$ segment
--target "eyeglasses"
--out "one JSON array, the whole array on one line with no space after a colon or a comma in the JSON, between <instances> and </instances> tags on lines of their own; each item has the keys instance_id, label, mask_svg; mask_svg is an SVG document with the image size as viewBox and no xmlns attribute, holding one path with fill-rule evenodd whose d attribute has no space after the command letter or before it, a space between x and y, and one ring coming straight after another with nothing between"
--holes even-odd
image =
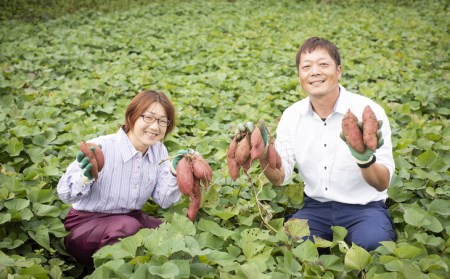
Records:
<instances>
[{"instance_id":1,"label":"eyeglasses","mask_svg":"<svg viewBox=\"0 0 450 279\"><path fill-rule=\"evenodd\" d=\"M170 123L170 121L168 119L164 118L158 118L151 114L142 114L141 116L143 119L143 121L150 124L155 122L157 120L158 122L156 123L162 127L167 127Z\"/></svg>"}]
</instances>

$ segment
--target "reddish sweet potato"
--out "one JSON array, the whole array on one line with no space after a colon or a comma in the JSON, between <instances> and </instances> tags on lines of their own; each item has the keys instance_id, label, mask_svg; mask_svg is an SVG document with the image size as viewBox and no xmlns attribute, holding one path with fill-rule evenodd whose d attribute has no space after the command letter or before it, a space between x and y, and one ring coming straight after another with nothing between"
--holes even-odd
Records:
<instances>
[{"instance_id":1,"label":"reddish sweet potato","mask_svg":"<svg viewBox=\"0 0 450 279\"><path fill-rule=\"evenodd\" d=\"M200 179L202 182L206 190L208 189L209 184L212 179L212 170L210 166L204 158L199 155L195 155L192 159L192 170L195 178Z\"/></svg>"},{"instance_id":2,"label":"reddish sweet potato","mask_svg":"<svg viewBox=\"0 0 450 279\"><path fill-rule=\"evenodd\" d=\"M190 195L194 186L194 177L189 159L187 157L183 157L178 163L176 171L177 173L177 182L180 192L185 195Z\"/></svg>"},{"instance_id":3,"label":"reddish sweet potato","mask_svg":"<svg viewBox=\"0 0 450 279\"><path fill-rule=\"evenodd\" d=\"M250 154L252 159L253 160L257 159L263 154L264 150L264 142L262 137L261 130L257 127L256 126L252 133L250 138L251 148Z\"/></svg>"},{"instance_id":4,"label":"reddish sweet potato","mask_svg":"<svg viewBox=\"0 0 450 279\"><path fill-rule=\"evenodd\" d=\"M363 125L363 141L366 146L370 149L374 151L376 150L378 142L377 134L378 126L378 121L373 110L369 107L371 106L366 106L363 111L362 117Z\"/></svg>"},{"instance_id":5,"label":"reddish sweet potato","mask_svg":"<svg viewBox=\"0 0 450 279\"><path fill-rule=\"evenodd\" d=\"M235 154L235 159L237 163L241 166L245 164L246 163L250 156L250 150L251 148L248 135L247 137L246 135L237 145L237 146Z\"/></svg>"},{"instance_id":6,"label":"reddish sweet potato","mask_svg":"<svg viewBox=\"0 0 450 279\"><path fill-rule=\"evenodd\" d=\"M196 178L194 180L194 185L192 189L192 191L190 195L190 201L189 206L187 212L187 217L193 222L194 222L198 213L201 203L201 199L200 180Z\"/></svg>"},{"instance_id":7,"label":"reddish sweet potato","mask_svg":"<svg viewBox=\"0 0 450 279\"><path fill-rule=\"evenodd\" d=\"M355 150L360 153L363 153L365 150L365 146L363 140L363 136L361 131L358 125L358 119L349 109L345 115L342 121L342 130L347 143Z\"/></svg>"},{"instance_id":8,"label":"reddish sweet potato","mask_svg":"<svg viewBox=\"0 0 450 279\"><path fill-rule=\"evenodd\" d=\"M251 164L253 161L250 156L247 161L242 165L242 168L246 171L248 171L250 169L251 165Z\"/></svg>"},{"instance_id":9,"label":"reddish sweet potato","mask_svg":"<svg viewBox=\"0 0 450 279\"><path fill-rule=\"evenodd\" d=\"M228 170L231 177L233 181L235 181L239 175L239 165L236 161L235 158L235 154L237 146L237 142L236 138L233 138L227 150L227 160Z\"/></svg>"},{"instance_id":10,"label":"reddish sweet potato","mask_svg":"<svg viewBox=\"0 0 450 279\"><path fill-rule=\"evenodd\" d=\"M89 142L81 141L79 145L80 149L84 154L87 158L88 157L92 166L91 172L95 179L98 179L98 174L102 169L104 165L104 157L103 153L101 149L97 144ZM93 152L90 147L94 147L95 149Z\"/></svg>"}]
</instances>

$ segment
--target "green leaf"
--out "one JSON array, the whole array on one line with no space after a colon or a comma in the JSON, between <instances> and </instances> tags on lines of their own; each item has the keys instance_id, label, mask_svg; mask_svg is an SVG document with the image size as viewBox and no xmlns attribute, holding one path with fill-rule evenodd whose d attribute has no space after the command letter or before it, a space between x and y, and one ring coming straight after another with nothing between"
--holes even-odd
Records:
<instances>
[{"instance_id":1,"label":"green leaf","mask_svg":"<svg viewBox=\"0 0 450 279\"><path fill-rule=\"evenodd\" d=\"M416 208L410 207L405 209L404 218L407 223L414 226L418 227L422 227L423 225L430 224L430 223L431 222L426 219L426 213L423 209L419 208Z\"/></svg>"},{"instance_id":2,"label":"green leaf","mask_svg":"<svg viewBox=\"0 0 450 279\"><path fill-rule=\"evenodd\" d=\"M4 266L11 266L11 267L15 265L15 260L10 257L7 255L1 250L0 251L0 264Z\"/></svg>"},{"instance_id":3,"label":"green leaf","mask_svg":"<svg viewBox=\"0 0 450 279\"><path fill-rule=\"evenodd\" d=\"M450 214L450 200L436 199L432 201L431 202L427 207L429 211L437 213L443 216L449 216Z\"/></svg>"},{"instance_id":4,"label":"green leaf","mask_svg":"<svg viewBox=\"0 0 450 279\"><path fill-rule=\"evenodd\" d=\"M428 150L417 156L416 161L416 165L423 168L426 168L433 163L437 158L437 154L431 150Z\"/></svg>"},{"instance_id":5,"label":"green leaf","mask_svg":"<svg viewBox=\"0 0 450 279\"><path fill-rule=\"evenodd\" d=\"M422 249L420 249L414 246L410 245L403 245L405 246L398 247L393 250L393 254L399 258L402 258L411 259L416 257L423 253Z\"/></svg>"},{"instance_id":6,"label":"green leaf","mask_svg":"<svg viewBox=\"0 0 450 279\"><path fill-rule=\"evenodd\" d=\"M429 214L424 210L420 208L416 207L409 207L405 209L405 211L404 218L407 223L414 226L418 227L422 227L437 233L442 231L443 229L442 225L441 224L438 219L437 219L433 216Z\"/></svg>"},{"instance_id":7,"label":"green leaf","mask_svg":"<svg viewBox=\"0 0 450 279\"><path fill-rule=\"evenodd\" d=\"M344 264L348 267L352 269L358 270L360 271L364 269L370 261L371 257L370 253L355 244L353 244L350 248L345 255Z\"/></svg>"},{"instance_id":8,"label":"green leaf","mask_svg":"<svg viewBox=\"0 0 450 279\"><path fill-rule=\"evenodd\" d=\"M61 211L60 209L55 206L52 206L38 203L34 203L33 206L33 212L38 216L58 217L60 215Z\"/></svg>"},{"instance_id":9,"label":"green leaf","mask_svg":"<svg viewBox=\"0 0 450 279\"><path fill-rule=\"evenodd\" d=\"M207 262L214 265L218 264L222 266L228 266L232 265L235 259L235 257L234 257L228 253L220 251L215 250L211 250L206 256L201 256L200 259L207 259Z\"/></svg>"},{"instance_id":10,"label":"green leaf","mask_svg":"<svg viewBox=\"0 0 450 279\"><path fill-rule=\"evenodd\" d=\"M331 228L333 232L333 242L341 241L345 241L344 240L347 235L347 229L343 228L345 227L336 226L332 226Z\"/></svg>"},{"instance_id":11,"label":"green leaf","mask_svg":"<svg viewBox=\"0 0 450 279\"><path fill-rule=\"evenodd\" d=\"M193 223L185 216L178 214L174 214L173 217L171 224L173 229L178 232L179 232L184 235L194 236L196 232L196 229Z\"/></svg>"},{"instance_id":12,"label":"green leaf","mask_svg":"<svg viewBox=\"0 0 450 279\"><path fill-rule=\"evenodd\" d=\"M256 264L252 263L247 263L240 266L237 271L236 274L238 278L246 278L250 279L255 278L267 279L271 279L272 277L268 275L261 272L258 268Z\"/></svg>"},{"instance_id":13,"label":"green leaf","mask_svg":"<svg viewBox=\"0 0 450 279\"><path fill-rule=\"evenodd\" d=\"M6 208L7 208L10 210L19 211L23 209L24 209L30 205L30 201L25 199L16 199L14 200L6 201L4 204Z\"/></svg>"},{"instance_id":14,"label":"green leaf","mask_svg":"<svg viewBox=\"0 0 450 279\"><path fill-rule=\"evenodd\" d=\"M296 276L300 275L299 272L300 270L301 272L302 267L295 259L290 251L286 249L285 251L284 249L284 268L287 272L287 273L291 275Z\"/></svg>"},{"instance_id":15,"label":"green leaf","mask_svg":"<svg viewBox=\"0 0 450 279\"><path fill-rule=\"evenodd\" d=\"M152 266L148 267L148 270L151 275L155 275L164 278L174 278L179 275L180 272L177 265L174 263L170 262L166 262L161 266Z\"/></svg>"},{"instance_id":16,"label":"green leaf","mask_svg":"<svg viewBox=\"0 0 450 279\"><path fill-rule=\"evenodd\" d=\"M5 149L10 155L10 156L14 157L18 156L23 149L24 147L22 142L17 139L17 138L14 137L10 139L8 144L6 148Z\"/></svg>"},{"instance_id":17,"label":"green leaf","mask_svg":"<svg viewBox=\"0 0 450 279\"><path fill-rule=\"evenodd\" d=\"M442 259L439 255L428 255L425 257L420 259L419 261L419 265L422 271L427 272L427 271L438 270L442 270L446 272L450 271L448 266Z\"/></svg>"},{"instance_id":18,"label":"green leaf","mask_svg":"<svg viewBox=\"0 0 450 279\"><path fill-rule=\"evenodd\" d=\"M19 269L17 273L19 275L26 275L31 277L32 278L46 278L49 272L43 266L39 265L32 265L34 266Z\"/></svg>"},{"instance_id":19,"label":"green leaf","mask_svg":"<svg viewBox=\"0 0 450 279\"><path fill-rule=\"evenodd\" d=\"M306 241L300 244L294 249L292 251L295 256L299 258L302 262L305 261L315 261L318 259L319 255L318 251L314 243L309 240L306 240Z\"/></svg>"},{"instance_id":20,"label":"green leaf","mask_svg":"<svg viewBox=\"0 0 450 279\"><path fill-rule=\"evenodd\" d=\"M309 227L307 221L308 220L302 219L292 218L285 222L284 226L286 234L291 238L296 240L301 239L310 235Z\"/></svg>"},{"instance_id":21,"label":"green leaf","mask_svg":"<svg viewBox=\"0 0 450 279\"><path fill-rule=\"evenodd\" d=\"M45 155L45 151L47 151L41 147L35 147L37 148L29 147L25 150L28 155L29 155L32 162L36 164L41 163Z\"/></svg>"},{"instance_id":22,"label":"green leaf","mask_svg":"<svg viewBox=\"0 0 450 279\"><path fill-rule=\"evenodd\" d=\"M41 225L42 226L38 226L35 230L31 231L32 230L28 231L28 233L33 240L34 240L41 246L47 250L51 252L55 251L50 247L50 241L48 229L45 226Z\"/></svg>"},{"instance_id":23,"label":"green leaf","mask_svg":"<svg viewBox=\"0 0 450 279\"><path fill-rule=\"evenodd\" d=\"M342 258L335 255L328 255L324 254L326 255L320 255L320 260L323 264L324 268L327 270L337 271L339 272L343 271L345 267Z\"/></svg>"},{"instance_id":24,"label":"green leaf","mask_svg":"<svg viewBox=\"0 0 450 279\"><path fill-rule=\"evenodd\" d=\"M197 228L202 231L209 232L218 237L224 240L227 240L230 236L234 234L234 232L230 230L221 227L216 223L209 220L203 219L201 219L198 223Z\"/></svg>"},{"instance_id":25,"label":"green leaf","mask_svg":"<svg viewBox=\"0 0 450 279\"><path fill-rule=\"evenodd\" d=\"M0 213L0 224L3 224L10 221L11 219L11 214L9 213Z\"/></svg>"}]
</instances>

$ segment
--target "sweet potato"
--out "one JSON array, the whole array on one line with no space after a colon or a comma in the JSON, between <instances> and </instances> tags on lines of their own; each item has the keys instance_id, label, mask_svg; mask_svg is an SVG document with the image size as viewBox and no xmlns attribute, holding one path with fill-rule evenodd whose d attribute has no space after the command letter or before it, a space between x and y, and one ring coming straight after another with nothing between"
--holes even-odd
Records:
<instances>
[{"instance_id":1,"label":"sweet potato","mask_svg":"<svg viewBox=\"0 0 450 279\"><path fill-rule=\"evenodd\" d=\"M347 143L356 151L362 154L365 150L365 146L363 140L363 136L361 131L358 125L358 119L349 109L345 115L342 121L342 128L343 134Z\"/></svg>"},{"instance_id":2,"label":"sweet potato","mask_svg":"<svg viewBox=\"0 0 450 279\"><path fill-rule=\"evenodd\" d=\"M204 186L207 191L209 184L212 179L212 170L210 166L206 161L204 158L199 155L194 155L192 159L192 171L195 178L200 179Z\"/></svg>"},{"instance_id":3,"label":"sweet potato","mask_svg":"<svg viewBox=\"0 0 450 279\"><path fill-rule=\"evenodd\" d=\"M95 179L98 179L98 174L102 169L104 165L104 157L103 153L101 149L97 144L90 142L81 141L79 145L81 151L83 152L86 157L88 157L92 166L91 172ZM93 152L91 149L91 146L95 148Z\"/></svg>"},{"instance_id":4,"label":"sweet potato","mask_svg":"<svg viewBox=\"0 0 450 279\"><path fill-rule=\"evenodd\" d=\"M194 178L194 182L191 194L189 195L190 197L190 201L189 206L187 212L187 217L193 222L194 222L198 213L201 203L201 195L200 184L200 180L196 178Z\"/></svg>"},{"instance_id":5,"label":"sweet potato","mask_svg":"<svg viewBox=\"0 0 450 279\"><path fill-rule=\"evenodd\" d=\"M264 150L264 142L262 137L261 130L257 127L255 127L250 137L251 149L250 153L252 161L253 160L257 159L263 154Z\"/></svg>"},{"instance_id":6,"label":"sweet potato","mask_svg":"<svg viewBox=\"0 0 450 279\"><path fill-rule=\"evenodd\" d=\"M183 157L178 163L176 171L177 173L177 182L180 192L185 195L190 195L194 186L194 177L190 162L188 158L189 157Z\"/></svg>"},{"instance_id":7,"label":"sweet potato","mask_svg":"<svg viewBox=\"0 0 450 279\"><path fill-rule=\"evenodd\" d=\"M245 136L237 145L236 151L235 154L235 159L237 163L241 166L245 164L249 158L250 156L250 150L251 148L249 140L249 136Z\"/></svg>"},{"instance_id":8,"label":"sweet potato","mask_svg":"<svg viewBox=\"0 0 450 279\"><path fill-rule=\"evenodd\" d=\"M237 146L237 141L235 136L228 147L227 152L227 161L228 171L233 181L235 181L239 175L239 165L236 161L235 158L235 154Z\"/></svg>"},{"instance_id":9,"label":"sweet potato","mask_svg":"<svg viewBox=\"0 0 450 279\"><path fill-rule=\"evenodd\" d=\"M366 106L363 111L362 117L363 127L363 141L366 146L370 149L374 151L376 150L378 142L377 134L378 128L378 121L373 111L370 106Z\"/></svg>"},{"instance_id":10,"label":"sweet potato","mask_svg":"<svg viewBox=\"0 0 450 279\"><path fill-rule=\"evenodd\" d=\"M251 164L253 161L250 156L247 161L242 165L242 168L246 171L248 171L250 169L251 165Z\"/></svg>"}]
</instances>

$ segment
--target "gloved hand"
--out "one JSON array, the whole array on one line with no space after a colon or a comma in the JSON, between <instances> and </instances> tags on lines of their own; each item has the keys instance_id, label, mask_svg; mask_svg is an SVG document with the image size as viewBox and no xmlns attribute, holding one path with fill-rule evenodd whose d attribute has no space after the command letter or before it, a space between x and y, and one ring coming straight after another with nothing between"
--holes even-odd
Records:
<instances>
[{"instance_id":1,"label":"gloved hand","mask_svg":"<svg viewBox=\"0 0 450 279\"><path fill-rule=\"evenodd\" d=\"M84 184L88 184L92 182L94 178L93 174L91 173L92 165L90 162L89 158L81 151L79 151L76 156L76 159L81 169L81 176ZM91 151L95 151L95 147L91 147Z\"/></svg>"},{"instance_id":2,"label":"gloved hand","mask_svg":"<svg viewBox=\"0 0 450 279\"><path fill-rule=\"evenodd\" d=\"M372 150L367 147L365 147L365 151L363 153L359 153L348 144L342 131L340 134L341 139L346 143L349 148L352 155L355 159L357 163L360 167L366 167L370 166L370 164L374 163L376 159L374 154L376 150ZM377 141L377 145L376 149L380 148L384 143L384 139L382 134L381 129L383 123L382 120L378 120ZM363 132L363 127L362 122L358 122L358 126L360 127L362 134Z\"/></svg>"},{"instance_id":3,"label":"gloved hand","mask_svg":"<svg viewBox=\"0 0 450 279\"><path fill-rule=\"evenodd\" d=\"M184 155L191 154L195 153L195 150L189 148L185 150L178 150L171 163L171 171L175 176L176 174L176 172L177 166L179 162L183 157Z\"/></svg>"}]
</instances>

